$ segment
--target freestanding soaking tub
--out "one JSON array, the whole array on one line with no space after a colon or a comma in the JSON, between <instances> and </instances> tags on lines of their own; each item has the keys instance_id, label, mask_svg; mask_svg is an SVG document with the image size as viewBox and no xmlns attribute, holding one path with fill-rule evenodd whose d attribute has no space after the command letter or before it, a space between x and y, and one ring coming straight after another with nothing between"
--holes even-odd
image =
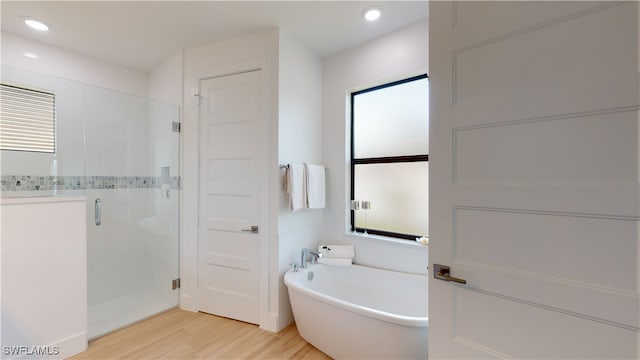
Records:
<instances>
[{"instance_id":1,"label":"freestanding soaking tub","mask_svg":"<svg viewBox=\"0 0 640 360\"><path fill-rule=\"evenodd\" d=\"M348 267L334 267L320 264L316 264L297 271L290 270L284 275L296 324L300 335L310 343L328 355L336 359L427 359L428 309L428 284L427 276L383 270L355 265Z\"/></svg>"}]
</instances>

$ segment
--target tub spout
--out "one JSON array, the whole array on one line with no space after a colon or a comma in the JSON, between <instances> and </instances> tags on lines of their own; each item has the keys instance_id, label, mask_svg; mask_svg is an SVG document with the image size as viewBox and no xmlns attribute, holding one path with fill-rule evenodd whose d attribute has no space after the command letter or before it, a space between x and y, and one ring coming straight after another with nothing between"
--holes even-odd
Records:
<instances>
[{"instance_id":1,"label":"tub spout","mask_svg":"<svg viewBox=\"0 0 640 360\"><path fill-rule=\"evenodd\" d=\"M318 258L322 257L322 254L320 253L307 248L303 248L301 251L301 255L300 268L306 268L307 266L307 260L309 255L311 255L311 263L315 263L316 262Z\"/></svg>"}]
</instances>

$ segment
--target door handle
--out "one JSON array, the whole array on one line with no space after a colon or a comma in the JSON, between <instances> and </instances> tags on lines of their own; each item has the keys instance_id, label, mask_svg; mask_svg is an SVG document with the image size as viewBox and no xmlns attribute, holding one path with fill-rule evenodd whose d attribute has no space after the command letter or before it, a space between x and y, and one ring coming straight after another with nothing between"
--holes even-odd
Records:
<instances>
[{"instance_id":1,"label":"door handle","mask_svg":"<svg viewBox=\"0 0 640 360\"><path fill-rule=\"evenodd\" d=\"M244 232L259 233L259 226L253 225L249 228L251 229L243 229L240 231Z\"/></svg>"},{"instance_id":2,"label":"door handle","mask_svg":"<svg viewBox=\"0 0 640 360\"><path fill-rule=\"evenodd\" d=\"M450 267L448 266L438 264L434 264L434 278L436 279L455 282L461 284L466 284L466 280L463 279L450 276Z\"/></svg>"}]
</instances>

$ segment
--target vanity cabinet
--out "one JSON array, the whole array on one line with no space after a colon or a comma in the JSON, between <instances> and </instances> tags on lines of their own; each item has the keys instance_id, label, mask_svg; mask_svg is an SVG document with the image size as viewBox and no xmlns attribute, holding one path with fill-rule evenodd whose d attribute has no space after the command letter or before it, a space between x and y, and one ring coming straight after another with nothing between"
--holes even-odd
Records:
<instances>
[{"instance_id":1,"label":"vanity cabinet","mask_svg":"<svg viewBox=\"0 0 640 360\"><path fill-rule=\"evenodd\" d=\"M85 350L87 346L87 286L86 211L85 198L78 196L52 196L48 197L16 197L0 199L0 242L1 288L0 297L2 304L0 337L2 346L0 358L7 359L65 358Z\"/></svg>"}]
</instances>

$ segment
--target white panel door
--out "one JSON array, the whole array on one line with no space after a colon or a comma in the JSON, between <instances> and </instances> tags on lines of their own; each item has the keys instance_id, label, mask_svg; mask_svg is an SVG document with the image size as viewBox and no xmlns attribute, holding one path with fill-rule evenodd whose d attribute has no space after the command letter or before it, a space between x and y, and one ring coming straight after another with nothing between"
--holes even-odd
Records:
<instances>
[{"instance_id":1,"label":"white panel door","mask_svg":"<svg viewBox=\"0 0 640 360\"><path fill-rule=\"evenodd\" d=\"M638 221L639 217L639 155L638 2L430 2L430 201L430 267L432 275L435 264L451 266L451 276L466 279L466 285L430 278L430 305L429 356L433 358L511 358L636 359L640 356L639 333L640 322Z\"/></svg>"},{"instance_id":2,"label":"white panel door","mask_svg":"<svg viewBox=\"0 0 640 360\"><path fill-rule=\"evenodd\" d=\"M200 80L200 209L199 232L199 270L198 276L200 311L259 324L259 286L260 244L263 240L261 218L264 208L260 190L260 182L266 178L262 172L268 156L267 136L265 132L268 116L262 71L258 70Z\"/></svg>"}]
</instances>

